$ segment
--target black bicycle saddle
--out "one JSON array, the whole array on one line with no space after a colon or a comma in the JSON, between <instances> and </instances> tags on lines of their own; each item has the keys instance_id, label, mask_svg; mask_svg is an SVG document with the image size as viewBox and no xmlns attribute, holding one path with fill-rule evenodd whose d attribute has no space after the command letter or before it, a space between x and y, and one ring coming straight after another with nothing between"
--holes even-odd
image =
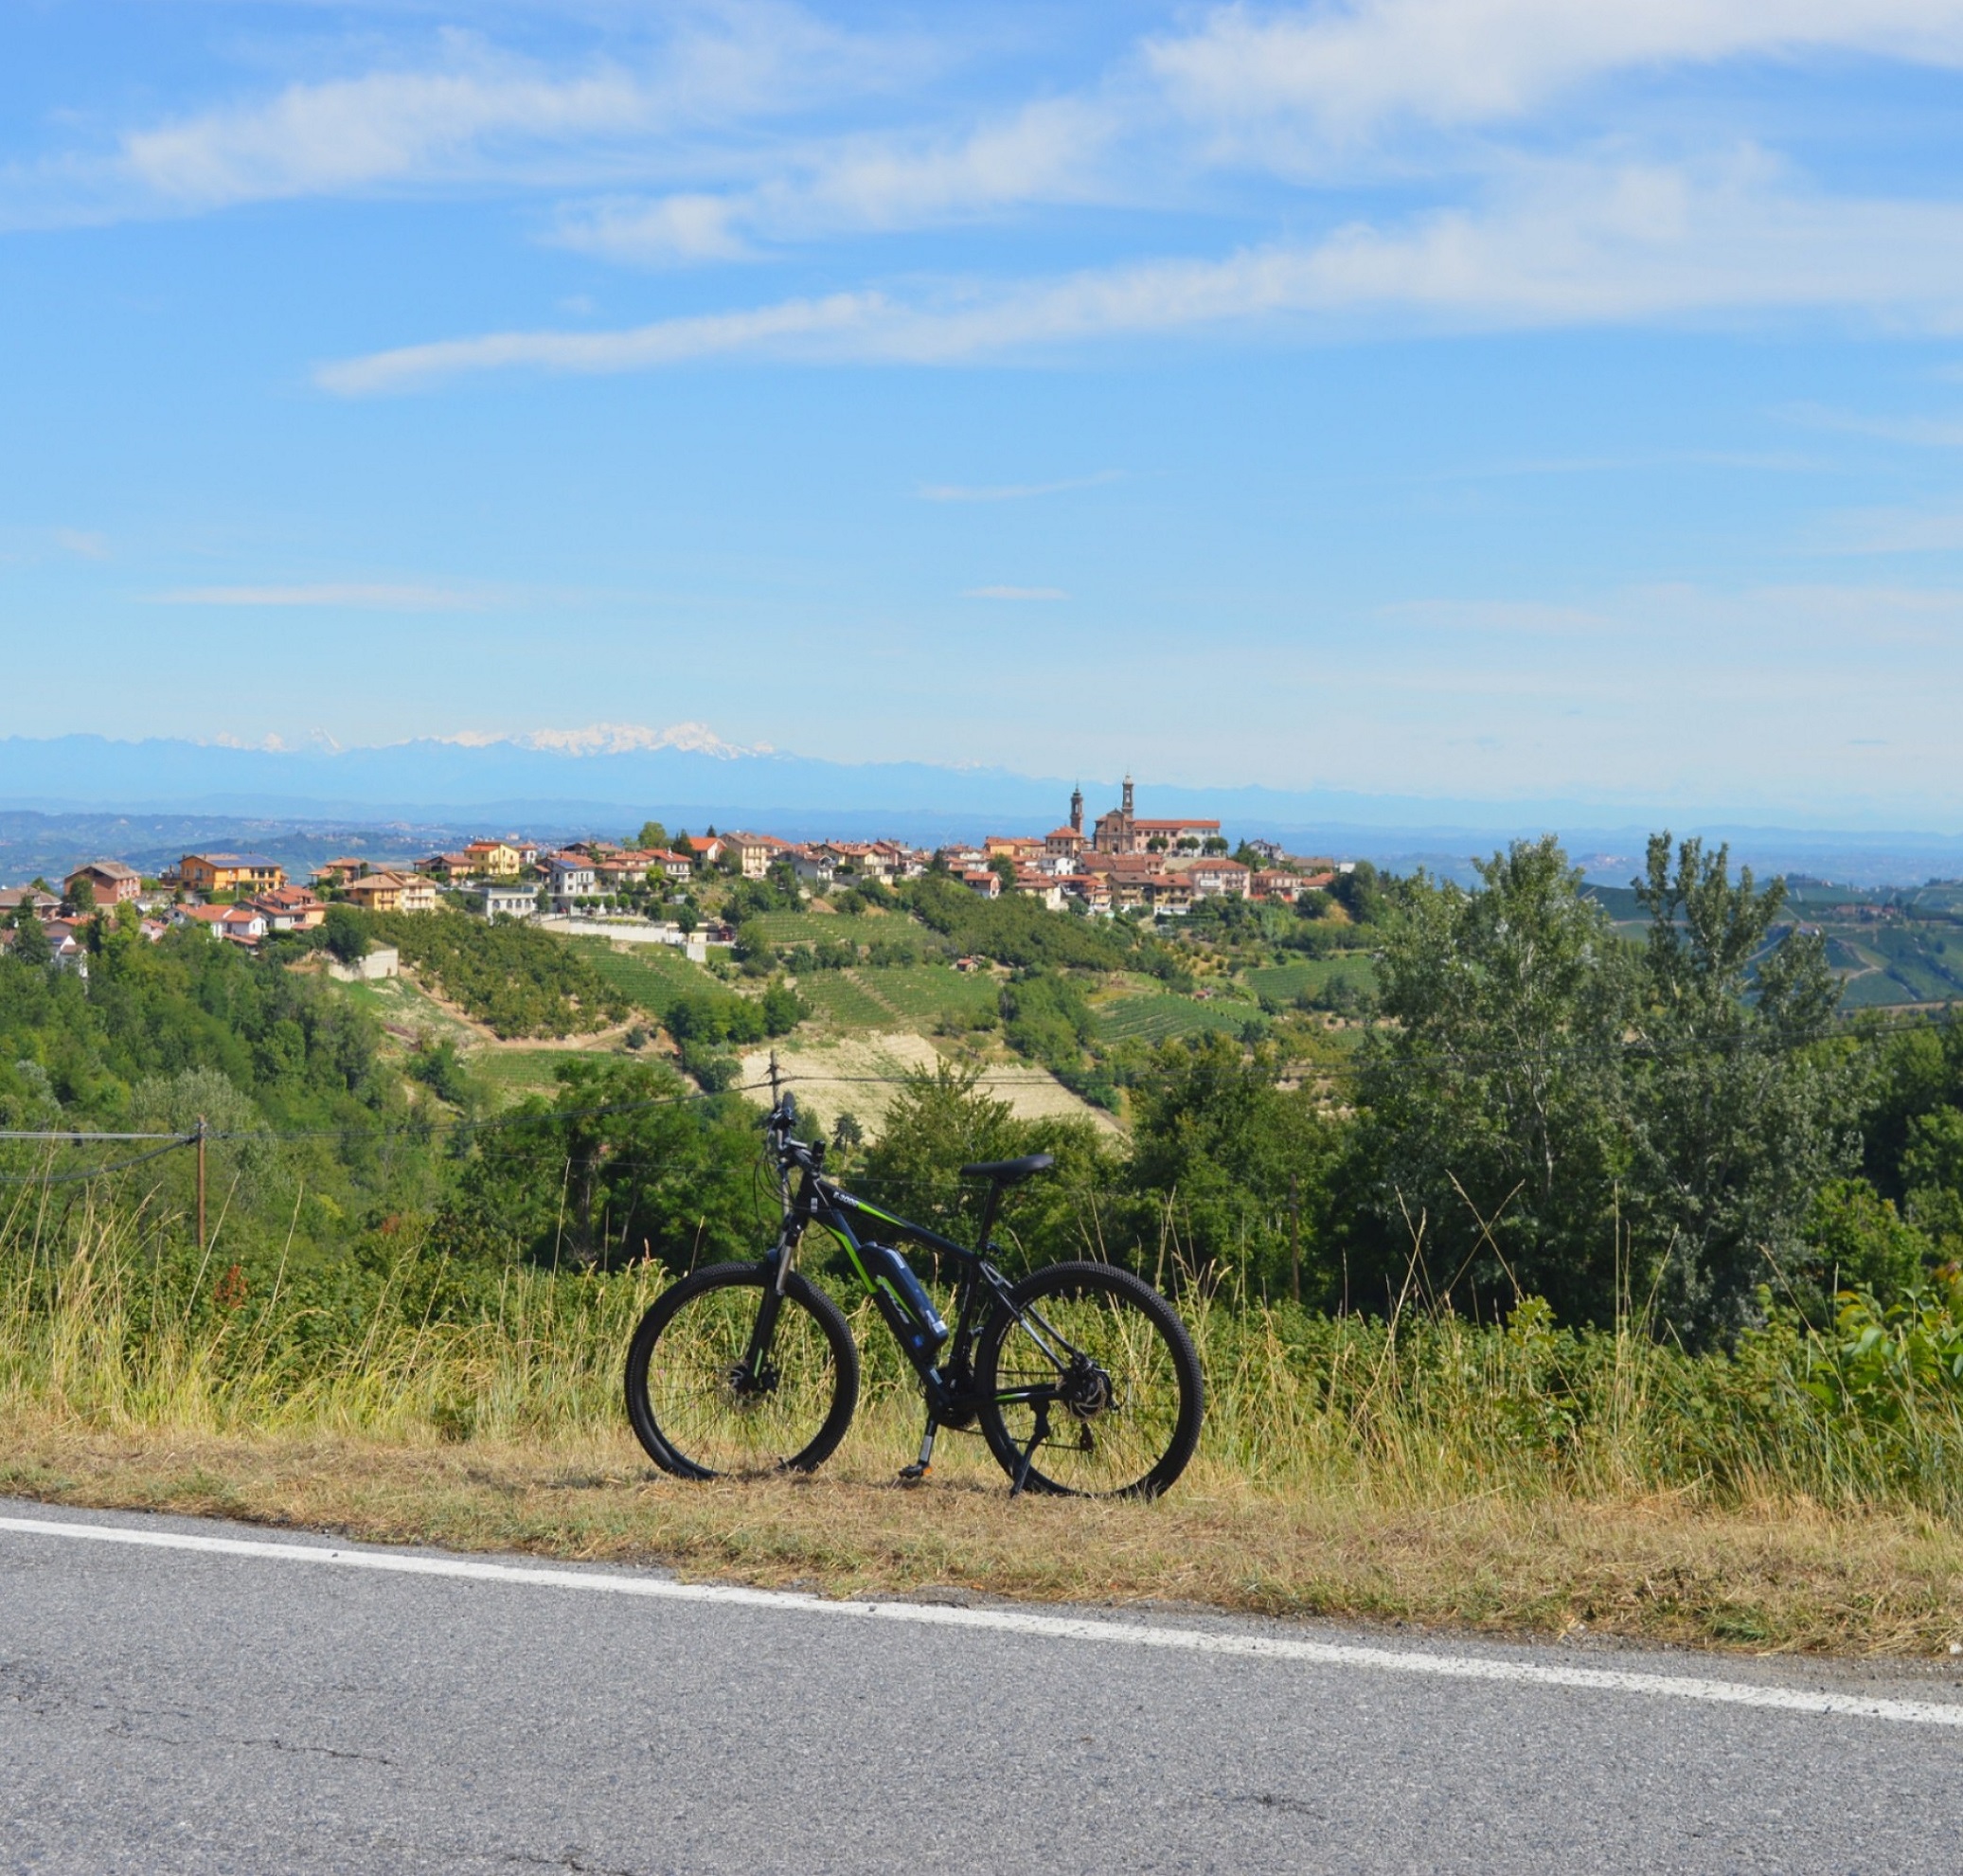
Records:
<instances>
[{"instance_id":1,"label":"black bicycle saddle","mask_svg":"<svg viewBox=\"0 0 1963 1876\"><path fill-rule=\"evenodd\" d=\"M1053 1154L1040 1152L1010 1160L966 1165L959 1169L960 1176L967 1178L987 1178L1005 1185L1017 1182L1050 1169L1054 1164Z\"/></svg>"}]
</instances>

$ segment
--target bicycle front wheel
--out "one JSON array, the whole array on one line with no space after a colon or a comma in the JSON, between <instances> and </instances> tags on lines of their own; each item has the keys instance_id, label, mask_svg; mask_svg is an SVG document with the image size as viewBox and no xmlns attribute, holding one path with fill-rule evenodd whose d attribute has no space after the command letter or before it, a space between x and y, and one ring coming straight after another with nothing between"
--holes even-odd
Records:
<instances>
[{"instance_id":1,"label":"bicycle front wheel","mask_svg":"<svg viewBox=\"0 0 1963 1876\"><path fill-rule=\"evenodd\" d=\"M770 1261L710 1266L672 1285L648 1309L631 1342L626 1372L627 1407L635 1435L657 1466L690 1480L814 1469L834 1450L850 1423L858 1394L859 1358L845 1318L830 1298L794 1271L788 1280L767 1345L758 1346L758 1323L776 1267Z\"/></svg>"},{"instance_id":2,"label":"bicycle front wheel","mask_svg":"<svg viewBox=\"0 0 1963 1876\"><path fill-rule=\"evenodd\" d=\"M975 1358L981 1430L999 1463L1024 1488L1051 1493L1153 1497L1179 1477L1196 1449L1203 1411L1202 1369L1187 1332L1169 1304L1140 1278L1108 1263L1070 1262L1040 1269L1012 1288L1013 1308L1000 1307L986 1331Z\"/></svg>"}]
</instances>

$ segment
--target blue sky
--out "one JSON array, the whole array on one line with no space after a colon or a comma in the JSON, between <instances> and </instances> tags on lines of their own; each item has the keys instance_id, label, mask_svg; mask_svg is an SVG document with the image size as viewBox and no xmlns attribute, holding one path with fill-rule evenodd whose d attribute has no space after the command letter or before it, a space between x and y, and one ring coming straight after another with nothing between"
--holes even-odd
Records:
<instances>
[{"instance_id":1,"label":"blue sky","mask_svg":"<svg viewBox=\"0 0 1963 1876\"><path fill-rule=\"evenodd\" d=\"M1963 826L1963 0L1382 1L1273 8L987 4L958 7L74 4L16 3L0 23L0 614L7 643L0 730L382 743L416 736L721 740L848 760L897 759L1490 801L1549 796L1816 825Z\"/></svg>"}]
</instances>

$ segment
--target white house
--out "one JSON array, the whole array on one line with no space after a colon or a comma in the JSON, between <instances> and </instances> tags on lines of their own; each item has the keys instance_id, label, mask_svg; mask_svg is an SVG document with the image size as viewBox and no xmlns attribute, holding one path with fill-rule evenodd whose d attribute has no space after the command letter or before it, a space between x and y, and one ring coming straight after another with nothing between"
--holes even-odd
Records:
<instances>
[{"instance_id":1,"label":"white house","mask_svg":"<svg viewBox=\"0 0 1963 1876\"><path fill-rule=\"evenodd\" d=\"M527 919L535 917L538 909L536 888L504 885L491 885L484 890L484 911L487 921L493 921L499 918Z\"/></svg>"},{"instance_id":2,"label":"white house","mask_svg":"<svg viewBox=\"0 0 1963 1876\"><path fill-rule=\"evenodd\" d=\"M588 856L571 853L554 854L549 864L550 887L554 902L562 909L568 908L573 901L579 898L594 896L597 890L597 872L593 862Z\"/></svg>"}]
</instances>

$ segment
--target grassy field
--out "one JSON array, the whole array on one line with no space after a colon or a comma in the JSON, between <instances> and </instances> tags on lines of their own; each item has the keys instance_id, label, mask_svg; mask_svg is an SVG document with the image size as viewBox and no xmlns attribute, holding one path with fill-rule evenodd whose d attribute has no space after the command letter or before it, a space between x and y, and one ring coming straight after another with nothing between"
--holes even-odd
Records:
<instances>
[{"instance_id":1,"label":"grassy field","mask_svg":"<svg viewBox=\"0 0 1963 1876\"><path fill-rule=\"evenodd\" d=\"M554 1072L563 1062L590 1059L591 1051L544 1048L501 1048L481 1050L469 1057L469 1072L501 1098L514 1100L527 1094L555 1092L558 1086Z\"/></svg>"},{"instance_id":2,"label":"grassy field","mask_svg":"<svg viewBox=\"0 0 1963 1876\"><path fill-rule=\"evenodd\" d=\"M1098 1039L1107 1042L1140 1040L1153 1044L1211 1029L1237 1031L1250 1019L1259 1020L1259 1011L1250 1004L1228 1001L1201 1002L1170 992L1126 997L1097 1009L1096 1017Z\"/></svg>"},{"instance_id":3,"label":"grassy field","mask_svg":"<svg viewBox=\"0 0 1963 1876\"><path fill-rule=\"evenodd\" d=\"M1920 923L1839 928L1834 933L1845 948L1856 954L1865 969L1847 982L1843 1000L1847 1007L1918 1002L1942 1002L1963 995L1963 931L1948 924Z\"/></svg>"},{"instance_id":4,"label":"grassy field","mask_svg":"<svg viewBox=\"0 0 1963 1876\"><path fill-rule=\"evenodd\" d=\"M358 1310L329 1313L281 1283L211 1289L211 1264L160 1263L127 1220L85 1214L63 1247L16 1219L0 1241L0 1490L62 1502L217 1512L377 1539L669 1562L692 1572L842 1592L957 1584L986 1593L1105 1601L1175 1599L1275 1614L1362 1616L1509 1633L1593 1632L1723 1647L1943 1656L1963 1635L1963 1486L1953 1462L1963 1420L1955 1393L1925 1386L1867 1420L1796 1385L1810 1357L1796 1346L1701 1363L1630 1334L1569 1337L1534 1322L1504 1331L1422 1315L1386 1327L1184 1295L1211 1390L1203 1451L1173 1494L1157 1505L1008 1499L1002 1475L972 1438L947 1438L933 1487L906 1493L892 1484L918 1434L918 1401L866 1305L854 1312L868 1365L861 1420L819 1478L686 1485L656 1475L621 1427L617 1374L631 1326L665 1279L647 1269L609 1278L509 1271L470 1311L432 1313L407 1234Z\"/></svg>"},{"instance_id":5,"label":"grassy field","mask_svg":"<svg viewBox=\"0 0 1963 1876\"><path fill-rule=\"evenodd\" d=\"M883 1030L901 1027L893 1011L875 1000L860 984L842 971L812 972L797 979L797 992L827 1027L842 1029Z\"/></svg>"},{"instance_id":6,"label":"grassy field","mask_svg":"<svg viewBox=\"0 0 1963 1876\"><path fill-rule=\"evenodd\" d=\"M573 940L598 974L642 1009L657 1012L666 1008L677 991L715 987L716 981L711 974L687 958L678 948L663 945L635 946L630 951L617 951L603 940L582 938Z\"/></svg>"},{"instance_id":7,"label":"grassy field","mask_svg":"<svg viewBox=\"0 0 1963 1876\"><path fill-rule=\"evenodd\" d=\"M960 973L948 966L869 967L854 974L871 992L915 1026L928 1031L945 1016L961 1020L996 1011L999 1004L999 985L990 974Z\"/></svg>"},{"instance_id":8,"label":"grassy field","mask_svg":"<svg viewBox=\"0 0 1963 1876\"><path fill-rule=\"evenodd\" d=\"M469 1047L489 1038L485 1028L436 1001L408 976L371 981L356 981L336 986L348 1001L377 1017L400 1042L413 1037Z\"/></svg>"},{"instance_id":9,"label":"grassy field","mask_svg":"<svg viewBox=\"0 0 1963 1876\"><path fill-rule=\"evenodd\" d=\"M761 914L755 920L772 945L787 945L809 942L866 941L880 930L877 920L865 917L850 919L835 914L800 912Z\"/></svg>"},{"instance_id":10,"label":"grassy field","mask_svg":"<svg viewBox=\"0 0 1963 1876\"><path fill-rule=\"evenodd\" d=\"M1375 968L1369 956L1359 954L1296 961L1249 970L1243 974L1243 981L1258 994L1268 996L1288 1005L1305 992L1312 995L1326 989L1332 981L1344 981L1363 992L1375 988Z\"/></svg>"}]
</instances>

